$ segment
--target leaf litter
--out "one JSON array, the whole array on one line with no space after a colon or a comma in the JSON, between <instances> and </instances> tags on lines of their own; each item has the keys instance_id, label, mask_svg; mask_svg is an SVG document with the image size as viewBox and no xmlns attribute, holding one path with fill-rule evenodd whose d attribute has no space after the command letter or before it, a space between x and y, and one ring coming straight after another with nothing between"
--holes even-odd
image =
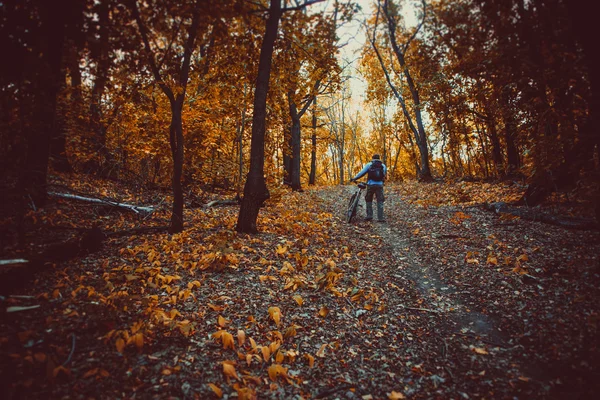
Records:
<instances>
[{"instance_id":1,"label":"leaf litter","mask_svg":"<svg viewBox=\"0 0 600 400\"><path fill-rule=\"evenodd\" d=\"M598 389L598 233L571 231L539 223L500 218L479 206L486 201L509 201L518 195L513 187L406 183L386 186L386 224L344 223L342 212L350 193L348 187L322 188L299 193L283 192L261 210L258 221L263 233L251 236L234 232L238 207L186 209L187 230L180 234L155 233L111 238L101 252L64 263L38 277L24 293L34 299L9 299L7 307L41 306L26 312L5 314L0 329L3 375L7 378L9 394L29 397L178 398L391 398L555 398L590 392ZM51 215L35 215L44 228L84 217L62 200ZM105 230L139 225L135 216L116 214L100 219ZM168 210L145 219L146 224L163 224Z\"/></svg>"}]
</instances>

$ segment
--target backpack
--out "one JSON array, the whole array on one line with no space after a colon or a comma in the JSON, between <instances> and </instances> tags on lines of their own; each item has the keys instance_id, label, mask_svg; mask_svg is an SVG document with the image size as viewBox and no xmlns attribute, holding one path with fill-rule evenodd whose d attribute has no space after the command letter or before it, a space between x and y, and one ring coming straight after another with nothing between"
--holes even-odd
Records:
<instances>
[{"instance_id":1,"label":"backpack","mask_svg":"<svg viewBox=\"0 0 600 400\"><path fill-rule=\"evenodd\" d=\"M382 161L378 160L373 160L370 167L368 170L368 180L376 181L377 182L381 182L384 180L385 176Z\"/></svg>"}]
</instances>

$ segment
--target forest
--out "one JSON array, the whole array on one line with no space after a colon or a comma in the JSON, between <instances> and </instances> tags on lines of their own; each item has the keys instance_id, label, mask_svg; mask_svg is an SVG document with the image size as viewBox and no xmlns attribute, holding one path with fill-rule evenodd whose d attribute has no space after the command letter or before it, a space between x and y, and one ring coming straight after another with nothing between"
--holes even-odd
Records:
<instances>
[{"instance_id":1,"label":"forest","mask_svg":"<svg viewBox=\"0 0 600 400\"><path fill-rule=\"evenodd\" d=\"M3 398L348 399L590 398L600 390L600 181L599 82L592 6L581 0L0 0L0 48L6 59L0 66L0 368ZM387 167L383 223L368 221L370 203L360 202L356 218L348 218L348 201L358 188L352 181L376 153Z\"/></svg>"}]
</instances>

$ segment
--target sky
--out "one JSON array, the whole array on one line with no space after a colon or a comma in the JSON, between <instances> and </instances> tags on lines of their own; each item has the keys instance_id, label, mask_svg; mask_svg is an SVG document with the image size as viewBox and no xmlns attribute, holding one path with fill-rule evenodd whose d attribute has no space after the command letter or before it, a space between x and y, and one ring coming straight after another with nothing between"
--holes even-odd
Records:
<instances>
[{"instance_id":1,"label":"sky","mask_svg":"<svg viewBox=\"0 0 600 400\"><path fill-rule=\"evenodd\" d=\"M367 40L363 25L365 20L370 16L373 11L373 6L376 0L354 0L362 9L356 14L351 22L347 23L338 29L338 34L341 44L345 44L340 51L340 62L342 66L351 63L345 69L344 74L350 76L350 86L352 93L351 107L353 111L363 108L363 101L366 88L366 84L358 72L358 65L361 49ZM404 15L405 21L408 26L414 26L417 22L412 0L404 0ZM334 0L326 0L322 6L329 10L333 6Z\"/></svg>"}]
</instances>

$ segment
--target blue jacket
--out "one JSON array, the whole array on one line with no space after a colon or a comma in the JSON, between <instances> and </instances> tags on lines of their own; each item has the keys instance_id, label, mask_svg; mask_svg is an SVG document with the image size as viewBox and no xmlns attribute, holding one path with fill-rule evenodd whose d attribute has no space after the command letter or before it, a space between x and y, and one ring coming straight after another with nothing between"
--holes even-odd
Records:
<instances>
[{"instance_id":1,"label":"blue jacket","mask_svg":"<svg viewBox=\"0 0 600 400\"><path fill-rule=\"evenodd\" d=\"M367 163L361 171L353 178L351 179L355 180L359 179L366 174L370 168L372 164L372 160L371 162ZM378 181L368 180L366 185L383 185L383 181ZM387 175L387 169L386 165L382 163L384 174L385 175Z\"/></svg>"}]
</instances>

